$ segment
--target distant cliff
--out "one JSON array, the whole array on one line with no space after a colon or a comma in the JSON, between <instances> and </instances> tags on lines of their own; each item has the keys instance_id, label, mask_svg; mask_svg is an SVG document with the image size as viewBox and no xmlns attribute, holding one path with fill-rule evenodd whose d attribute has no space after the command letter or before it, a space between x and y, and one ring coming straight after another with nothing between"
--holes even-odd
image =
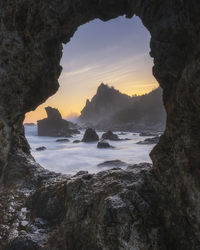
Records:
<instances>
[{"instance_id":1,"label":"distant cliff","mask_svg":"<svg viewBox=\"0 0 200 250\"><path fill-rule=\"evenodd\" d=\"M86 105L82 111L79 120L82 124L91 125L96 128L102 130L110 129L115 130L128 130L133 131L148 130L164 130L165 124L166 116L162 101L162 90L160 87L154 90L147 94L141 96L137 96L131 97L127 95L121 93L117 90L102 83L98 88L96 95L93 97L91 101L87 100Z\"/></svg>"},{"instance_id":2,"label":"distant cliff","mask_svg":"<svg viewBox=\"0 0 200 250\"><path fill-rule=\"evenodd\" d=\"M97 91L96 95L90 101L87 99L85 107L83 109L79 118L79 121L84 124L90 124L95 125L102 121L103 120L113 115L117 112L121 110L132 103L132 98L129 96L125 94L120 93L119 91L102 83L98 88Z\"/></svg>"}]
</instances>

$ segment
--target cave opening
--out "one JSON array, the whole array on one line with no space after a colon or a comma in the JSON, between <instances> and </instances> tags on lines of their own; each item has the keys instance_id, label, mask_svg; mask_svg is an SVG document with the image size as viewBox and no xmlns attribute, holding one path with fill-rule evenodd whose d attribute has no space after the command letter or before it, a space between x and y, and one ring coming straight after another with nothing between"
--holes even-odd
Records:
<instances>
[{"instance_id":1,"label":"cave opening","mask_svg":"<svg viewBox=\"0 0 200 250\"><path fill-rule=\"evenodd\" d=\"M200 243L200 217L199 205L200 201L199 182L200 122L199 110L200 82L199 72L200 58L199 36L200 24L199 14L200 4L198 0L190 1L157 1L104 0L44 1L10 1L2 0L0 6L0 34L1 40L0 52L1 56L0 81L1 88L0 97L0 166L1 182L0 195L1 199L0 214L0 249L130 249L199 249ZM80 173L74 176L62 175L45 170L33 159L24 135L23 122L25 113L34 109L58 90L58 78L61 72L60 61L62 54L61 43L68 43L78 26L96 18L106 21L125 14L129 19L135 14L140 17L144 25L151 32L151 55L154 59L153 73L163 90L163 100L167 115L166 128L157 145L151 153L153 167L139 165L125 170L115 169L97 174Z\"/></svg>"},{"instance_id":2,"label":"cave opening","mask_svg":"<svg viewBox=\"0 0 200 250\"><path fill-rule=\"evenodd\" d=\"M31 147L31 152L37 162L47 169L66 174L74 174L82 169L91 172L97 172L117 166L124 168L129 165L144 162L152 163L149 154L158 141L158 137L165 129L165 113L162 101L162 92L152 74L153 61L149 54L150 34L137 16L127 20L124 16L104 22L96 19L79 27L69 43L63 46L63 54L61 62L63 70L59 79L60 87L56 94L51 97L34 111L27 114L25 120L25 126L26 136ZM31 124L46 117L45 110L47 106L57 108L64 119L74 123L78 123L81 128L81 134L75 134L71 137L59 136L37 136L38 129ZM114 149L97 149L97 143L77 143L82 140L85 130L88 126L94 128L101 139L103 132L110 130L117 134L121 141L105 141ZM105 162L110 162L108 166L100 165ZM88 98L91 107L87 108Z\"/></svg>"}]
</instances>

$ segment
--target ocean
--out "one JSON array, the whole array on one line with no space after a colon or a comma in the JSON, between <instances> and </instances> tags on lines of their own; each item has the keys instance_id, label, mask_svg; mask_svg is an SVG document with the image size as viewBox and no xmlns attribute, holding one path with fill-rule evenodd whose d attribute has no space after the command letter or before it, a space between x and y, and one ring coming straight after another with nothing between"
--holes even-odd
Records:
<instances>
[{"instance_id":1,"label":"ocean","mask_svg":"<svg viewBox=\"0 0 200 250\"><path fill-rule=\"evenodd\" d=\"M37 136L37 126L25 126L25 131L26 137L31 147L31 152L37 162L42 166L47 169L58 173L69 174L75 174L81 170L86 171L90 173L94 173L111 168L111 166L99 166L97 165L106 161L119 160L125 162L130 165L143 162L147 162L151 163L151 158L150 160L149 154L152 149L155 145L139 145L135 143L144 140L150 137L142 137L137 133L129 133L125 132L122 136L121 132L116 132L121 139L129 138L131 140L123 141L109 141L110 145L114 146L116 148L102 149L97 149L97 143L83 143L83 142L76 144L72 142L75 140L81 140L85 131L81 129L81 134L73 136L73 138L67 138L71 141L67 142L56 142L56 140L61 138L49 137L41 137ZM47 149L43 151L38 151L35 149L42 146L46 147ZM102 132L97 132L101 138Z\"/></svg>"}]
</instances>

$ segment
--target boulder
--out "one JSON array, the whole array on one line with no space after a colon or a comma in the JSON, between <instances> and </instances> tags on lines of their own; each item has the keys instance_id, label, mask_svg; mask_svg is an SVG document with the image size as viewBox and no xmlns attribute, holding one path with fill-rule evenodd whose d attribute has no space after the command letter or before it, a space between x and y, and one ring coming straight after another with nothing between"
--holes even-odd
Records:
<instances>
[{"instance_id":1,"label":"boulder","mask_svg":"<svg viewBox=\"0 0 200 250\"><path fill-rule=\"evenodd\" d=\"M159 142L160 138L161 137L157 136L156 137L145 139L144 141L140 141L135 144L146 145L157 144Z\"/></svg>"},{"instance_id":2,"label":"boulder","mask_svg":"<svg viewBox=\"0 0 200 250\"><path fill-rule=\"evenodd\" d=\"M139 135L143 137L150 136L156 136L159 134L155 132L149 132L145 131L147 132L141 132Z\"/></svg>"},{"instance_id":3,"label":"boulder","mask_svg":"<svg viewBox=\"0 0 200 250\"><path fill-rule=\"evenodd\" d=\"M75 124L74 124L63 119L60 113L57 109L50 107L46 107L45 109L47 114L47 118L37 121L38 129L38 136L47 136L58 137L62 137L64 136L69 137L73 134L77 134L80 133L77 129Z\"/></svg>"},{"instance_id":4,"label":"boulder","mask_svg":"<svg viewBox=\"0 0 200 250\"><path fill-rule=\"evenodd\" d=\"M99 143L98 141L97 148L103 149L101 148L115 148L108 143L109 142L104 141L100 141Z\"/></svg>"},{"instance_id":5,"label":"boulder","mask_svg":"<svg viewBox=\"0 0 200 250\"><path fill-rule=\"evenodd\" d=\"M74 140L73 143L80 143L82 141L78 140Z\"/></svg>"},{"instance_id":6,"label":"boulder","mask_svg":"<svg viewBox=\"0 0 200 250\"><path fill-rule=\"evenodd\" d=\"M99 167L128 167L128 164L120 160L112 160L110 161L106 161L97 165Z\"/></svg>"},{"instance_id":7,"label":"boulder","mask_svg":"<svg viewBox=\"0 0 200 250\"><path fill-rule=\"evenodd\" d=\"M69 142L69 139L57 139L56 142Z\"/></svg>"},{"instance_id":8,"label":"boulder","mask_svg":"<svg viewBox=\"0 0 200 250\"><path fill-rule=\"evenodd\" d=\"M127 170L130 170L133 171L131 170L140 171L152 168L152 164L151 163L143 162L142 163L131 165L130 164L127 168Z\"/></svg>"},{"instance_id":9,"label":"boulder","mask_svg":"<svg viewBox=\"0 0 200 250\"><path fill-rule=\"evenodd\" d=\"M113 132L109 130L110 131L108 131L102 135L102 139L112 140L115 141L119 141L120 140L118 136L119 135L114 134Z\"/></svg>"},{"instance_id":10,"label":"boulder","mask_svg":"<svg viewBox=\"0 0 200 250\"><path fill-rule=\"evenodd\" d=\"M84 136L83 137L82 142L92 142L99 141L99 137L94 129L90 128L88 128L85 132Z\"/></svg>"},{"instance_id":11,"label":"boulder","mask_svg":"<svg viewBox=\"0 0 200 250\"><path fill-rule=\"evenodd\" d=\"M43 151L47 149L46 147L42 146L37 148L36 147L36 151Z\"/></svg>"}]
</instances>

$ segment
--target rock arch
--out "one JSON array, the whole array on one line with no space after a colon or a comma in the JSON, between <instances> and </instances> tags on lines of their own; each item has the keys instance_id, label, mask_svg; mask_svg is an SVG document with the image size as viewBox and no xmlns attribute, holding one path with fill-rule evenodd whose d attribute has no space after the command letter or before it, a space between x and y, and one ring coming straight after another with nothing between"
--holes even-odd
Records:
<instances>
[{"instance_id":1,"label":"rock arch","mask_svg":"<svg viewBox=\"0 0 200 250\"><path fill-rule=\"evenodd\" d=\"M28 199L28 204L30 212L30 224L34 222L34 218L40 217L46 220L53 233L50 235L46 232L44 239L39 242L34 241L33 233L20 234L8 237L1 247L6 249L6 244L10 242L10 250L14 246L29 244L29 249L44 249L44 242L53 249L98 249L143 249L197 249L200 245L200 234L199 230L200 222L200 194L199 190L200 180L200 132L199 128L200 120L199 110L200 104L200 77L199 73L200 57L200 6L199 1L175 0L162 1L158 0L53 0L1 0L0 7L0 122L0 169L2 192L1 197L14 192L15 212L15 219L20 220L20 215L16 208L27 202L26 197L20 198L15 194L24 188L37 191ZM153 162L153 169L143 170L139 173L115 172L93 176L89 175L77 176L74 180L47 172L36 164L30 154L28 145L24 136L22 123L25 113L35 108L58 90L58 78L61 72L61 68L59 64L62 54L62 43L69 42L74 33L79 26L95 18L99 18L104 21L123 15L131 18L134 14L138 15L151 34L151 55L154 59L153 73L163 89L163 99L167 114L167 124L165 133L151 155ZM108 180L110 175L118 184L114 189L107 192L107 196L98 200L95 196L98 192L93 184L100 184L100 180ZM84 216L71 208L82 206L83 198L88 202ZM123 219L117 215L120 210L126 217L123 221L123 227L117 226L121 221L116 222L114 218ZM49 204L45 215L35 204ZM66 242L61 246L53 242L53 235L60 238L60 242ZM83 228L88 239L85 244L79 228ZM105 232L110 228L115 232L108 239ZM121 192L120 183L123 179L125 193ZM95 190L93 195L87 190L88 185ZM5 214L5 209L0 209L1 217ZM111 219L110 225L105 218L109 215ZM73 191L78 200L71 199ZM69 220L71 226L61 223ZM78 223L73 220L74 216L80 219ZM9 231L14 230L14 226L9 225ZM117 243L111 248L113 241L112 236ZM76 183L80 186L83 193L77 188ZM88 222L88 228L84 227L84 222ZM1 224L6 226L6 222L2 219ZM128 188L128 184L133 183L132 188ZM61 233L56 233L58 227ZM92 218L87 218L88 213ZM74 232L79 236L78 240ZM53 216L57 218L54 222ZM114 223L115 227L110 226Z\"/></svg>"}]
</instances>

